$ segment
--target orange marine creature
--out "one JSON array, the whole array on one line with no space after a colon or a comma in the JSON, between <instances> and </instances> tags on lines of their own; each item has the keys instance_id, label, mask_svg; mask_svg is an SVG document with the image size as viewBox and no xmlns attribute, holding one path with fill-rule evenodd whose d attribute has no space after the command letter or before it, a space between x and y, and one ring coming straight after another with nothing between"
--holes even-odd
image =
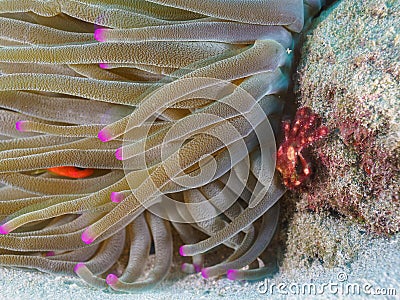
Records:
<instances>
[{"instance_id":1,"label":"orange marine creature","mask_svg":"<svg viewBox=\"0 0 400 300\"><path fill-rule=\"evenodd\" d=\"M75 179L88 177L94 173L94 169L92 169L86 168L86 169L70 166L63 166L59 167L47 168L48 171L57 175Z\"/></svg>"}]
</instances>

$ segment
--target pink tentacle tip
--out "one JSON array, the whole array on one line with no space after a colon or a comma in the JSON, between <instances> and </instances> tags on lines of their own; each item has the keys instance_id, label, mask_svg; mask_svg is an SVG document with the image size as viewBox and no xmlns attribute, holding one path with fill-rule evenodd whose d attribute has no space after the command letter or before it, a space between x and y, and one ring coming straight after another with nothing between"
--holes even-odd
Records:
<instances>
[{"instance_id":1,"label":"pink tentacle tip","mask_svg":"<svg viewBox=\"0 0 400 300\"><path fill-rule=\"evenodd\" d=\"M102 69L109 69L109 65L106 63L99 63L99 67Z\"/></svg>"},{"instance_id":2,"label":"pink tentacle tip","mask_svg":"<svg viewBox=\"0 0 400 300\"><path fill-rule=\"evenodd\" d=\"M181 246L180 246L179 250L179 254L182 256L186 256L186 254L184 252L184 245L183 245Z\"/></svg>"},{"instance_id":3,"label":"pink tentacle tip","mask_svg":"<svg viewBox=\"0 0 400 300\"><path fill-rule=\"evenodd\" d=\"M87 244L91 244L94 240L94 237L91 236L88 231L89 231L89 228L87 228L82 234L81 238L83 242Z\"/></svg>"},{"instance_id":4,"label":"pink tentacle tip","mask_svg":"<svg viewBox=\"0 0 400 300\"><path fill-rule=\"evenodd\" d=\"M94 36L95 40L99 41L100 42L104 42L105 40L105 34L104 36L105 29L101 28L99 28L94 31Z\"/></svg>"},{"instance_id":5,"label":"pink tentacle tip","mask_svg":"<svg viewBox=\"0 0 400 300\"><path fill-rule=\"evenodd\" d=\"M237 270L231 269L227 271L227 275L226 273L228 279L231 280L236 280L237 276Z\"/></svg>"},{"instance_id":6,"label":"pink tentacle tip","mask_svg":"<svg viewBox=\"0 0 400 300\"><path fill-rule=\"evenodd\" d=\"M50 251L46 253L45 254L46 257L50 257L55 256L55 252L54 251Z\"/></svg>"},{"instance_id":7,"label":"pink tentacle tip","mask_svg":"<svg viewBox=\"0 0 400 300\"><path fill-rule=\"evenodd\" d=\"M115 157L119 160L122 161L123 159L123 152L122 148L118 148L115 153Z\"/></svg>"},{"instance_id":8,"label":"pink tentacle tip","mask_svg":"<svg viewBox=\"0 0 400 300\"><path fill-rule=\"evenodd\" d=\"M6 224L4 224L0 226L0 234L6 235L7 234L10 232L9 228L7 228Z\"/></svg>"},{"instance_id":9,"label":"pink tentacle tip","mask_svg":"<svg viewBox=\"0 0 400 300\"><path fill-rule=\"evenodd\" d=\"M75 273L78 273L81 268L86 266L85 265L85 264L81 262L80 262L76 264L73 270Z\"/></svg>"},{"instance_id":10,"label":"pink tentacle tip","mask_svg":"<svg viewBox=\"0 0 400 300\"><path fill-rule=\"evenodd\" d=\"M196 273L198 273L202 271L202 266L197 264L193 264L194 268Z\"/></svg>"},{"instance_id":11,"label":"pink tentacle tip","mask_svg":"<svg viewBox=\"0 0 400 300\"><path fill-rule=\"evenodd\" d=\"M16 131L17 130L22 132L25 131L24 126L24 124L28 121L17 121L15 124Z\"/></svg>"},{"instance_id":12,"label":"pink tentacle tip","mask_svg":"<svg viewBox=\"0 0 400 300\"><path fill-rule=\"evenodd\" d=\"M123 194L122 194L118 192L112 192L110 196L111 201L115 203L119 203L124 200L124 198Z\"/></svg>"},{"instance_id":13,"label":"pink tentacle tip","mask_svg":"<svg viewBox=\"0 0 400 300\"><path fill-rule=\"evenodd\" d=\"M108 130L107 129L103 129L98 132L98 137L102 142L106 142L112 139L112 137Z\"/></svg>"},{"instance_id":14,"label":"pink tentacle tip","mask_svg":"<svg viewBox=\"0 0 400 300\"><path fill-rule=\"evenodd\" d=\"M188 263L185 263L181 264L181 271L186 272L186 271L188 268L189 264Z\"/></svg>"},{"instance_id":15,"label":"pink tentacle tip","mask_svg":"<svg viewBox=\"0 0 400 300\"><path fill-rule=\"evenodd\" d=\"M119 279L118 278L115 274L114 274L111 273L107 275L106 279L106 283L111 286L116 284L117 283Z\"/></svg>"},{"instance_id":16,"label":"pink tentacle tip","mask_svg":"<svg viewBox=\"0 0 400 300\"><path fill-rule=\"evenodd\" d=\"M207 271L207 268L203 268L202 270L201 268L201 274L204 279L208 279L209 277L209 275Z\"/></svg>"}]
</instances>

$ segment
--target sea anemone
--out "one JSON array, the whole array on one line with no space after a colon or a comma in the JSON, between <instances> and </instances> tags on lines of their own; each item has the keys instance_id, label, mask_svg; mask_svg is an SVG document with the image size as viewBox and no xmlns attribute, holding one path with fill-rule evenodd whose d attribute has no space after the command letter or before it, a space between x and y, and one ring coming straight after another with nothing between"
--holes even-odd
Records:
<instances>
[{"instance_id":1,"label":"sea anemone","mask_svg":"<svg viewBox=\"0 0 400 300\"><path fill-rule=\"evenodd\" d=\"M282 114L292 56L288 50L293 47L293 33L300 32L304 22L321 8L321 1L282 0L232 1L173 1L169 0L133 1L112 0L96 1L6 1L0 6L0 183L0 214L2 218L0 232L0 265L33 268L46 272L77 275L93 286L125 291L135 291L154 286L168 274L173 258L172 226L185 244L179 251L182 256L193 256L193 261L182 266L185 272L201 272L204 277L226 274L232 279L254 279L266 276L267 268L253 264L268 246L278 221L279 209L277 202L285 190L275 172L276 148L273 129ZM217 265L204 266L203 254L221 244L233 249L229 257ZM149 256L152 242L156 263L147 278L138 280L143 271L143 263ZM109 273L128 246L129 258L124 270L117 274ZM200 231L210 237L203 240Z\"/></svg>"}]
</instances>

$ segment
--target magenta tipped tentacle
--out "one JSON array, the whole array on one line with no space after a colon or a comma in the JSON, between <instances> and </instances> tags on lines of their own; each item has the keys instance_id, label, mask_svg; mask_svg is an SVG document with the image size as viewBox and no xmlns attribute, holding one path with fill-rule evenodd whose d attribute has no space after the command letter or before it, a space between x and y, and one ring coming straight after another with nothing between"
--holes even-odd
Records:
<instances>
[{"instance_id":1,"label":"magenta tipped tentacle","mask_svg":"<svg viewBox=\"0 0 400 300\"><path fill-rule=\"evenodd\" d=\"M207 268L203 268L202 270L201 268L201 274L204 279L208 279L209 277L207 270Z\"/></svg>"},{"instance_id":2,"label":"magenta tipped tentacle","mask_svg":"<svg viewBox=\"0 0 400 300\"><path fill-rule=\"evenodd\" d=\"M191 265L187 263L183 263L182 265L181 263L181 271L186 272L187 272L187 271L190 266Z\"/></svg>"},{"instance_id":3,"label":"magenta tipped tentacle","mask_svg":"<svg viewBox=\"0 0 400 300\"><path fill-rule=\"evenodd\" d=\"M109 287L116 291L134 292L153 287L167 276L173 261L173 239L169 226L181 219L192 223L179 233L182 237L181 256L193 256L192 261L181 266L183 271L198 272L205 278L213 277L216 269L233 281L247 278L240 268L248 264L240 261L225 268L210 266L203 268L203 256L209 250L224 243L237 251L225 263L236 262L255 239L242 240L249 227L273 205L284 191L271 192L271 198L252 206L245 207L258 174L252 174L248 181L236 174L247 190L238 193L225 178L239 170L237 164L258 145L255 129L247 116L263 121L266 113L259 119L238 90L242 89L269 111L269 100L285 94L290 62L285 50L295 44L289 31L299 31L306 13L302 8L303 1L298 0L293 8L289 0L258 1L239 1L238 6L248 13L244 14L228 1L208 1L201 5L195 1L148 0L135 4L126 4L110 7L109 3L122 1L74 1L74 7L53 5L55 1L32 1L28 9L41 17L37 23L27 10L25 1L14 1L5 8L11 16L1 16L1 23L11 24L4 47L0 47L0 60L5 69L1 75L0 128L0 180L5 187L0 190L0 211L5 220L0 225L0 265L18 266L56 273L76 274L87 283L101 289ZM149 211L162 196L172 194L179 200L186 189L202 189L205 196L209 180L195 186L179 185L174 179L187 171L201 179L208 174L202 172L203 154L215 159L218 169L212 178L233 191L215 195L213 186L203 201L209 201L221 215L212 213L206 222L198 221L196 209L171 209L172 217L164 219ZM67 179L47 172L49 167L77 167L96 170L93 178ZM155 249L155 267L145 279L141 280L142 268L148 258L152 241ZM247 39L240 26L255 26L272 39ZM126 269L112 275L109 270L127 253L123 248L130 244L129 259ZM129 176L128 170L137 171L141 155L142 137L149 148L145 148L146 164L139 176ZM192 30L206 21L215 30L192 36ZM163 142L179 145L164 158ZM237 140L230 140L235 130L245 141L242 153ZM271 25L280 28L285 37L270 35ZM240 203L225 210L219 209L227 200ZM224 122L213 123L202 116L215 115ZM126 37L123 43L111 42L112 35ZM216 89L201 85L201 79L217 84ZM224 40L219 37L226 24L231 24L232 32L223 32ZM326 133L323 128L310 137L315 140ZM139 136L121 137L127 132L137 132ZM29 35L21 35L22 28L29 28ZM221 133L228 143L211 133ZM122 164L119 160L129 160L134 165ZM201 116L199 125L192 116ZM44 253L45 257L29 253ZM202 241L203 233L210 236ZM136 180L133 189L130 179ZM160 34L160 41L152 32ZM276 117L282 114L276 109ZM147 121L151 115L155 121ZM113 32L121 29L127 32Z\"/></svg>"},{"instance_id":4,"label":"magenta tipped tentacle","mask_svg":"<svg viewBox=\"0 0 400 300\"><path fill-rule=\"evenodd\" d=\"M113 138L109 131L107 129L103 129L98 132L98 137L102 142L106 142L111 140Z\"/></svg>"},{"instance_id":5,"label":"magenta tipped tentacle","mask_svg":"<svg viewBox=\"0 0 400 300\"><path fill-rule=\"evenodd\" d=\"M122 161L123 159L123 151L122 147L121 147L117 149L115 153L115 156L117 159Z\"/></svg>"},{"instance_id":6,"label":"magenta tipped tentacle","mask_svg":"<svg viewBox=\"0 0 400 300\"><path fill-rule=\"evenodd\" d=\"M10 229L6 226L8 225L4 224L0 226L0 234L3 234L4 235L9 233L10 231Z\"/></svg>"},{"instance_id":7,"label":"magenta tipped tentacle","mask_svg":"<svg viewBox=\"0 0 400 300\"><path fill-rule=\"evenodd\" d=\"M227 271L227 275L226 273L228 279L231 280L236 280L237 278L236 273L237 275L237 270L231 269Z\"/></svg>"},{"instance_id":8,"label":"magenta tipped tentacle","mask_svg":"<svg viewBox=\"0 0 400 300\"><path fill-rule=\"evenodd\" d=\"M103 28L99 28L94 31L94 37L97 41L102 42L106 41L105 40L104 31L106 30Z\"/></svg>"},{"instance_id":9,"label":"magenta tipped tentacle","mask_svg":"<svg viewBox=\"0 0 400 300\"><path fill-rule=\"evenodd\" d=\"M76 264L73 270L74 270L75 273L78 273L81 268L85 266L86 265L82 262L80 262Z\"/></svg>"},{"instance_id":10,"label":"magenta tipped tentacle","mask_svg":"<svg viewBox=\"0 0 400 300\"><path fill-rule=\"evenodd\" d=\"M179 249L179 254L182 256L186 256L185 252L184 251L184 247L186 246L182 245Z\"/></svg>"},{"instance_id":11,"label":"magenta tipped tentacle","mask_svg":"<svg viewBox=\"0 0 400 300\"><path fill-rule=\"evenodd\" d=\"M24 125L27 121L20 120L22 121L17 121L15 124L16 131L17 130L22 132L25 131Z\"/></svg>"},{"instance_id":12,"label":"magenta tipped tentacle","mask_svg":"<svg viewBox=\"0 0 400 300\"><path fill-rule=\"evenodd\" d=\"M107 275L106 279L106 283L111 286L116 284L117 283L119 279L118 278L115 274L114 274L111 273Z\"/></svg>"},{"instance_id":13,"label":"magenta tipped tentacle","mask_svg":"<svg viewBox=\"0 0 400 300\"><path fill-rule=\"evenodd\" d=\"M183 263L181 266L181 271L188 274L192 274L194 270L193 265L189 263Z\"/></svg>"},{"instance_id":14,"label":"magenta tipped tentacle","mask_svg":"<svg viewBox=\"0 0 400 300\"><path fill-rule=\"evenodd\" d=\"M118 192L112 192L110 196L112 202L117 203L119 203L125 199L123 198L125 198L123 194Z\"/></svg>"},{"instance_id":15,"label":"magenta tipped tentacle","mask_svg":"<svg viewBox=\"0 0 400 300\"><path fill-rule=\"evenodd\" d=\"M198 273L202 271L201 266L200 266L196 264L187 263L183 263L181 266L181 270L185 273L190 274Z\"/></svg>"},{"instance_id":16,"label":"magenta tipped tentacle","mask_svg":"<svg viewBox=\"0 0 400 300\"><path fill-rule=\"evenodd\" d=\"M202 271L202 267L201 266L197 264L193 264L193 266L196 274L197 273L198 273Z\"/></svg>"},{"instance_id":17,"label":"magenta tipped tentacle","mask_svg":"<svg viewBox=\"0 0 400 300\"><path fill-rule=\"evenodd\" d=\"M99 63L99 67L102 69L109 69L109 64L105 63Z\"/></svg>"},{"instance_id":18,"label":"magenta tipped tentacle","mask_svg":"<svg viewBox=\"0 0 400 300\"><path fill-rule=\"evenodd\" d=\"M95 239L90 233L90 227L89 227L87 228L86 228L84 232L83 232L81 237L83 242L87 244L91 244Z\"/></svg>"}]
</instances>

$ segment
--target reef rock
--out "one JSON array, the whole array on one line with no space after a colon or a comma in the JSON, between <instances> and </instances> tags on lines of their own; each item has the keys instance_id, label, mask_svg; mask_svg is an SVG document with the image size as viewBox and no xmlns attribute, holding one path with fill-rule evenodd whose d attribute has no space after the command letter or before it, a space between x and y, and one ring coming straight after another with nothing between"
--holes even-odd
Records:
<instances>
[{"instance_id":1,"label":"reef rock","mask_svg":"<svg viewBox=\"0 0 400 300\"><path fill-rule=\"evenodd\" d=\"M400 206L399 197L400 175L400 60L400 2L396 0L387 1L381 0L342 0L322 15L306 36L297 73L298 81L296 90L299 97L299 106L309 106L323 118L331 133L329 137L312 150L316 165L316 177L307 191L302 194L298 210L330 211L354 220L365 226L369 231L388 234L397 233L400 229Z\"/></svg>"}]
</instances>

